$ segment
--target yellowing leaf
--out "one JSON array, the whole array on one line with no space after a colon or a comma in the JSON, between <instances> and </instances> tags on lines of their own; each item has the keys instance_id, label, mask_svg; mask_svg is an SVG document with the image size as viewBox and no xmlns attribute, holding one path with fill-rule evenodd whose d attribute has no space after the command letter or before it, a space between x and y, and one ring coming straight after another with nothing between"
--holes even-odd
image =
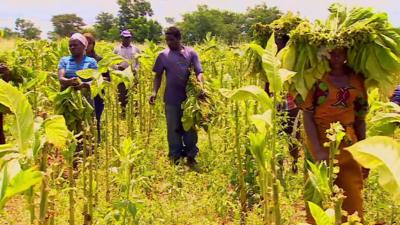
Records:
<instances>
[{"instance_id":1,"label":"yellowing leaf","mask_svg":"<svg viewBox=\"0 0 400 225\"><path fill-rule=\"evenodd\" d=\"M52 144L57 148L61 148L65 147L70 138L74 138L73 137L67 127L63 116L58 115L52 117L48 119L44 122L44 128L47 142Z\"/></svg>"},{"instance_id":2,"label":"yellowing leaf","mask_svg":"<svg viewBox=\"0 0 400 225\"><path fill-rule=\"evenodd\" d=\"M17 146L19 150L22 154L30 154L32 153L27 151L29 150L33 141L34 135L34 124L32 108L27 99L20 91L11 85L7 83L0 79L0 104L1 104L9 108L11 112L15 115L15 122L11 128L12 134L17 142Z\"/></svg>"},{"instance_id":3,"label":"yellowing leaf","mask_svg":"<svg viewBox=\"0 0 400 225\"><path fill-rule=\"evenodd\" d=\"M379 182L382 187L389 193L390 193L395 201L400 201L400 144L392 138L388 137L380 136L374 136L376 137L371 137L357 143L347 148L346 148L352 155L356 161L366 168L372 169L377 171L379 175Z\"/></svg>"},{"instance_id":4,"label":"yellowing leaf","mask_svg":"<svg viewBox=\"0 0 400 225\"><path fill-rule=\"evenodd\" d=\"M81 78L84 79L91 79L95 77L98 72L97 70L93 69L83 69L85 70L80 70L75 73Z\"/></svg>"}]
</instances>

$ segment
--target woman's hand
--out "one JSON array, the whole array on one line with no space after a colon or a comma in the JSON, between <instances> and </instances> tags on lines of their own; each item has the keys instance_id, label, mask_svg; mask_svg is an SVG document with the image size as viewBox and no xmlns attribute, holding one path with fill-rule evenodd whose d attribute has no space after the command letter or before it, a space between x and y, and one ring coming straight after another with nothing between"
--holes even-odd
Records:
<instances>
[{"instance_id":1,"label":"woman's hand","mask_svg":"<svg viewBox=\"0 0 400 225\"><path fill-rule=\"evenodd\" d=\"M67 81L69 86L78 86L80 83L80 79L76 77L68 79L68 81Z\"/></svg>"}]
</instances>

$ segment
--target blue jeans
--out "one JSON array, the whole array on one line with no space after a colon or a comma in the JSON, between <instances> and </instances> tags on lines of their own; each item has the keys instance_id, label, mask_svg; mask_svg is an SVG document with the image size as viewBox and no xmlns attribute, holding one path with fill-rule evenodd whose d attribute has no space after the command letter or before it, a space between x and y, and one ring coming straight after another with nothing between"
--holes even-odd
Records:
<instances>
[{"instance_id":1,"label":"blue jeans","mask_svg":"<svg viewBox=\"0 0 400 225\"><path fill-rule=\"evenodd\" d=\"M188 131L184 131L181 120L183 114L183 110L182 110L180 105L172 105L166 104L165 109L167 124L167 133L169 149L169 157L172 159L178 159L182 157L195 158L198 152L198 149L196 145L198 140L197 133L194 129Z\"/></svg>"}]
</instances>

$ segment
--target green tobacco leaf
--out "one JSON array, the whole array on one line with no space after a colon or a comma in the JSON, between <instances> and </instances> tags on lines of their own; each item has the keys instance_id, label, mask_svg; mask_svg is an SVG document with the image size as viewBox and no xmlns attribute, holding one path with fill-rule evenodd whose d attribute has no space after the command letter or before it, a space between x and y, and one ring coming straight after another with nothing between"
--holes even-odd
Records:
<instances>
[{"instance_id":1,"label":"green tobacco leaf","mask_svg":"<svg viewBox=\"0 0 400 225\"><path fill-rule=\"evenodd\" d=\"M297 73L286 69L279 69L279 75L281 79L282 82L284 83L290 80L290 79Z\"/></svg>"},{"instance_id":2,"label":"green tobacco leaf","mask_svg":"<svg viewBox=\"0 0 400 225\"><path fill-rule=\"evenodd\" d=\"M327 213L321 208L316 204L312 202L308 202L308 206L313 217L316 223L316 225L334 225L335 223L335 219Z\"/></svg>"},{"instance_id":3,"label":"green tobacco leaf","mask_svg":"<svg viewBox=\"0 0 400 225\"><path fill-rule=\"evenodd\" d=\"M250 150L254 157L256 161L259 165L261 169L266 170L267 168L267 161L269 161L269 156L265 150L266 145L265 134L261 133L250 133L249 137L250 143Z\"/></svg>"},{"instance_id":4,"label":"green tobacco leaf","mask_svg":"<svg viewBox=\"0 0 400 225\"><path fill-rule=\"evenodd\" d=\"M400 145L397 141L392 138L383 136L374 136L366 139L346 148L352 155L356 161L366 168L372 169L377 171L379 175L379 182L382 187L393 196L394 201L400 201Z\"/></svg>"},{"instance_id":5,"label":"green tobacco leaf","mask_svg":"<svg viewBox=\"0 0 400 225\"><path fill-rule=\"evenodd\" d=\"M0 208L2 208L8 199L24 191L25 191L32 186L36 184L40 183L43 177L42 173L38 171L34 171L33 169L29 169L24 171L19 172L16 176L12 178L8 185L4 196L1 200L0 204Z\"/></svg>"},{"instance_id":6,"label":"green tobacco leaf","mask_svg":"<svg viewBox=\"0 0 400 225\"><path fill-rule=\"evenodd\" d=\"M269 126L271 127L272 125L272 110L268 110L263 113L264 114L252 115L250 119L252 123L256 126L257 130L261 133L266 134L266 127Z\"/></svg>"},{"instance_id":7,"label":"green tobacco leaf","mask_svg":"<svg viewBox=\"0 0 400 225\"><path fill-rule=\"evenodd\" d=\"M68 129L66 125L64 117L59 115L57 115L47 119L44 123L44 128L47 142L52 144L57 148L62 148L66 146L66 145L73 137L71 133Z\"/></svg>"},{"instance_id":8,"label":"green tobacco leaf","mask_svg":"<svg viewBox=\"0 0 400 225\"><path fill-rule=\"evenodd\" d=\"M271 98L270 98L264 90L256 86L252 85L248 86L246 86L235 90L221 89L219 90L222 95L227 98L234 100L249 100L254 99L258 101L262 106L264 111L269 110L267 109L272 109L273 105Z\"/></svg>"},{"instance_id":9,"label":"green tobacco leaf","mask_svg":"<svg viewBox=\"0 0 400 225\"><path fill-rule=\"evenodd\" d=\"M97 74L100 73L97 70L93 69L83 69L85 70L80 70L75 73L81 78L84 79L89 79L94 78L98 76Z\"/></svg>"},{"instance_id":10,"label":"green tobacco leaf","mask_svg":"<svg viewBox=\"0 0 400 225\"><path fill-rule=\"evenodd\" d=\"M33 113L30 105L26 97L14 87L0 79L0 103L9 108L11 112L15 115L15 122L12 127L12 133L17 143L17 146L22 154L27 154L33 141L34 133L34 126Z\"/></svg>"},{"instance_id":11,"label":"green tobacco leaf","mask_svg":"<svg viewBox=\"0 0 400 225\"><path fill-rule=\"evenodd\" d=\"M0 145L0 159L6 155L9 154L18 153L18 151L15 147L15 145L11 144L4 144Z\"/></svg>"},{"instance_id":12,"label":"green tobacco leaf","mask_svg":"<svg viewBox=\"0 0 400 225\"><path fill-rule=\"evenodd\" d=\"M279 60L276 56L277 50L277 46L275 42L274 34L273 33L268 41L266 48L262 57L263 67L264 70L267 75L268 81L270 85L270 90L274 93L279 93L282 91L283 87L283 82L280 76L279 69L280 65L280 61Z\"/></svg>"}]
</instances>

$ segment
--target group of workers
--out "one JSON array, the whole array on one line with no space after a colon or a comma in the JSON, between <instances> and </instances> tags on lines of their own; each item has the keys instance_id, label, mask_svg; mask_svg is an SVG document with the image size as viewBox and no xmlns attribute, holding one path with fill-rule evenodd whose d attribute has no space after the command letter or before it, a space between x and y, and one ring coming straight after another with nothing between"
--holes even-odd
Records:
<instances>
[{"instance_id":1,"label":"group of workers","mask_svg":"<svg viewBox=\"0 0 400 225\"><path fill-rule=\"evenodd\" d=\"M345 128L346 140L340 145L341 149L351 145L360 140L365 139L366 133L365 117L368 111L368 100L367 93L364 87L364 79L362 75L356 73L346 65L347 60L346 49L340 48L330 51L328 59L332 70L319 79L304 101L294 101L294 96L287 95L286 107L289 117L284 131L289 134L293 133L295 119L300 109L303 111L303 120L306 136L305 144L316 162L329 160L329 149L323 145L327 141L326 132L331 123L339 122ZM182 113L181 103L186 100L186 87L189 77L193 71L199 82L204 83L202 67L198 55L192 48L182 45L180 29L171 26L165 33L167 48L160 52L154 64L153 70L155 74L153 91L149 100L149 104L155 104L164 71L166 75L166 85L164 97L169 151L169 156L172 162L177 163L183 158L187 158L187 165L192 166L196 165L196 157L198 153L197 142L198 138L195 130L185 131L181 123ZM59 61L59 78L62 88L73 86L78 89L90 88L90 80L78 81L77 71L89 68L97 69L97 63L103 58L95 53L95 38L90 34L75 33L70 37L69 44L70 56L64 57ZM345 197L342 208L351 214L357 212L359 216L363 218L363 201L362 196L363 180L367 174L348 152L343 150L337 157L340 169L335 183L344 190ZM140 52L132 43L132 34L127 29L121 32L122 43L115 48L114 53L128 60L112 67L117 70L125 70L130 66L128 62L134 60ZM95 113L98 123L98 131L100 132L101 115L104 108L103 100L98 96L94 96ZM122 82L118 87L120 104L125 108L127 101L127 90ZM293 145L289 148L295 164L299 155L297 146ZM394 102L400 103L400 88L398 88L390 99ZM8 70L4 66L0 64L0 74L7 78ZM283 48L287 41L277 39L278 49ZM131 67L135 74L140 68L137 62ZM5 143L3 131L0 136L0 143ZM106 80L110 80L109 73L102 74ZM2 122L2 114L0 114L0 122ZM268 83L265 89L268 93ZM300 133L296 132L297 138Z\"/></svg>"}]
</instances>

